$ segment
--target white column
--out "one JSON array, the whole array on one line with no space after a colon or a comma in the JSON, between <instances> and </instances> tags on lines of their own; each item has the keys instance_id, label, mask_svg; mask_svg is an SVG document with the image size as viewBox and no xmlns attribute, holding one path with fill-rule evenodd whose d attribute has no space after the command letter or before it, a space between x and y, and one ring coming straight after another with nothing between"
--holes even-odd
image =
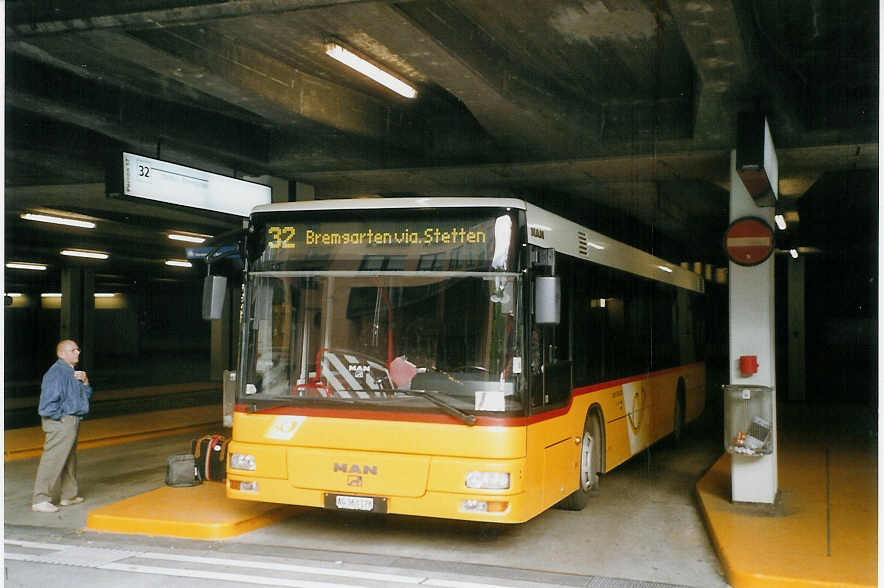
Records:
<instances>
[{"instance_id":1,"label":"white column","mask_svg":"<svg viewBox=\"0 0 884 588\"><path fill-rule=\"evenodd\" d=\"M729 262L729 349L730 383L775 387L776 377L775 367L774 298L774 256L757 266L745 267ZM774 503L778 487L777 466L776 390L773 392L772 454L758 457L733 454L731 467L732 501L739 502ZM759 217L774 226L775 207L759 208L747 191L736 171L736 151L732 151L730 167L730 221L748 216ZM745 378L739 370L739 358L745 355L757 356L759 370L754 374Z\"/></svg>"}]
</instances>

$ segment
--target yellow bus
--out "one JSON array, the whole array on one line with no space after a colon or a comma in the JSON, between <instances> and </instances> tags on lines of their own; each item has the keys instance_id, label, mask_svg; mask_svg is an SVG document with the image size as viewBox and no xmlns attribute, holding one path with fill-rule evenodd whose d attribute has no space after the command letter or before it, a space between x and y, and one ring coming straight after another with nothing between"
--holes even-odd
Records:
<instances>
[{"instance_id":1,"label":"yellow bus","mask_svg":"<svg viewBox=\"0 0 884 588\"><path fill-rule=\"evenodd\" d=\"M231 498L334 509L508 523L527 521L552 506L581 510L598 487L600 476L698 416L705 403L705 375L702 360L702 279L693 273L518 199L486 198L391 198L280 203L254 208L243 243L244 278L238 383L227 469L227 495Z\"/></svg>"}]
</instances>

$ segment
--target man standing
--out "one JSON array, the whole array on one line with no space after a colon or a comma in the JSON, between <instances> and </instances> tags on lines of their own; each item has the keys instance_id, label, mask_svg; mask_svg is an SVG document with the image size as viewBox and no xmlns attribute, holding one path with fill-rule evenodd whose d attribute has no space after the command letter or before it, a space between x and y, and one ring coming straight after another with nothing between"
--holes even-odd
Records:
<instances>
[{"instance_id":1,"label":"man standing","mask_svg":"<svg viewBox=\"0 0 884 588\"><path fill-rule=\"evenodd\" d=\"M38 413L42 418L42 428L45 433L45 444L36 477L32 507L32 511L51 513L59 510L52 502L52 490L60 482L60 505L65 506L82 503L85 499L78 495L76 447L80 421L88 412L92 389L85 371L75 371L74 367L79 360L80 350L76 342L67 338L59 342L56 349L58 359L43 375Z\"/></svg>"}]
</instances>

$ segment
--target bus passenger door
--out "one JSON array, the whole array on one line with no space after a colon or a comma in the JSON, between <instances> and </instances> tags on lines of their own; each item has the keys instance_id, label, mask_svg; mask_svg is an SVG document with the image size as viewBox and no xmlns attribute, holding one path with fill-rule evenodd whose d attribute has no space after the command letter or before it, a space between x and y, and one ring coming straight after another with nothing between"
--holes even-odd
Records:
<instances>
[{"instance_id":1,"label":"bus passenger door","mask_svg":"<svg viewBox=\"0 0 884 588\"><path fill-rule=\"evenodd\" d=\"M531 406L531 414L549 413L568 406L571 396L571 369L569 337L570 319L568 304L567 283L562 283L561 323L540 325L532 320L529 343ZM578 477L579 445L574 443L574 434L566 425L569 419L567 414L539 420L528 429L529 450L535 457L530 463L542 463L542 468L538 468L539 482L542 489L542 501L544 507L552 506L564 498L576 488Z\"/></svg>"}]
</instances>

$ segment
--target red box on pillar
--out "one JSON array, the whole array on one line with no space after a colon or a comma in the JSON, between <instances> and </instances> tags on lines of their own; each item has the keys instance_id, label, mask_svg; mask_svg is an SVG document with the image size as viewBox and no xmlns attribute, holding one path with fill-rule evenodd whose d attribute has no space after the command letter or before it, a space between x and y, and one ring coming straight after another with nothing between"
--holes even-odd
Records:
<instances>
[{"instance_id":1,"label":"red box on pillar","mask_svg":"<svg viewBox=\"0 0 884 588\"><path fill-rule=\"evenodd\" d=\"M757 357L753 355L739 357L739 366L741 374L745 377L753 375L758 372L758 366Z\"/></svg>"}]
</instances>

